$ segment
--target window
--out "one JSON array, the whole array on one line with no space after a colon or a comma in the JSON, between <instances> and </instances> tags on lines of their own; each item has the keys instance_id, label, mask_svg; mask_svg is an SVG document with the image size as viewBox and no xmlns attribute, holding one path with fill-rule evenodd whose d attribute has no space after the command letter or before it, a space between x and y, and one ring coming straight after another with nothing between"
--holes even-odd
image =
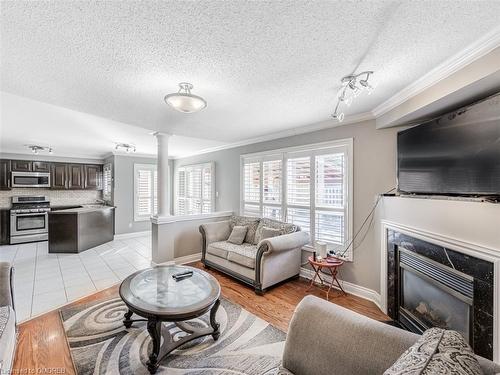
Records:
<instances>
[{"instance_id":1,"label":"window","mask_svg":"<svg viewBox=\"0 0 500 375\"><path fill-rule=\"evenodd\" d=\"M134 221L142 221L149 220L152 215L156 214L157 210L157 167L153 164L134 164Z\"/></svg>"},{"instance_id":2,"label":"window","mask_svg":"<svg viewBox=\"0 0 500 375\"><path fill-rule=\"evenodd\" d=\"M204 164L190 165L181 167L177 170L176 177L176 204L175 211L176 215L188 215L201 214L213 212L215 206L214 201L215 196L213 175L214 171L214 163L206 163Z\"/></svg>"},{"instance_id":3,"label":"window","mask_svg":"<svg viewBox=\"0 0 500 375\"><path fill-rule=\"evenodd\" d=\"M300 226L302 230L309 232L313 244L317 241L322 241L328 244L329 249L344 250L352 236L352 139L344 140L249 155L242 155L241 160L241 211L243 215L265 217L294 223ZM350 249L345 255L347 259L352 260L352 254Z\"/></svg>"},{"instance_id":4,"label":"window","mask_svg":"<svg viewBox=\"0 0 500 375\"><path fill-rule=\"evenodd\" d=\"M112 200L112 163L106 163L103 167L103 200L107 202L111 202Z\"/></svg>"}]
</instances>

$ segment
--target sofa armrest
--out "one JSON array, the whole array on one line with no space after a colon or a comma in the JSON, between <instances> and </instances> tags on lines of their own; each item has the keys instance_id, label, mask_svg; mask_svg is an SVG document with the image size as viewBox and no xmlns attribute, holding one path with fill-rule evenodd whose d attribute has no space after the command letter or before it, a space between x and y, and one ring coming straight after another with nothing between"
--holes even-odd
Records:
<instances>
[{"instance_id":1,"label":"sofa armrest","mask_svg":"<svg viewBox=\"0 0 500 375\"><path fill-rule=\"evenodd\" d=\"M200 225L199 230L203 238L204 246L208 246L211 243L219 241L224 241L228 239L231 232L230 221L226 220L227 221L219 221L215 222L207 223Z\"/></svg>"},{"instance_id":2,"label":"sofa armrest","mask_svg":"<svg viewBox=\"0 0 500 375\"><path fill-rule=\"evenodd\" d=\"M283 366L295 374L308 375L345 375L355 374L364 375L370 375L381 374L395 362L403 352L415 342L420 336L368 318L339 306L313 296L306 296L298 305L291 320L285 346L283 358Z\"/></svg>"},{"instance_id":3,"label":"sofa armrest","mask_svg":"<svg viewBox=\"0 0 500 375\"><path fill-rule=\"evenodd\" d=\"M262 250L264 253L271 252L278 252L301 248L309 242L309 235L307 232L299 231L292 233L269 238L263 240L259 242L258 247L259 250L264 249Z\"/></svg>"},{"instance_id":4,"label":"sofa armrest","mask_svg":"<svg viewBox=\"0 0 500 375\"><path fill-rule=\"evenodd\" d=\"M11 264L7 262L0 262L0 306L10 306L14 309L13 284L13 274L14 270Z\"/></svg>"}]
</instances>

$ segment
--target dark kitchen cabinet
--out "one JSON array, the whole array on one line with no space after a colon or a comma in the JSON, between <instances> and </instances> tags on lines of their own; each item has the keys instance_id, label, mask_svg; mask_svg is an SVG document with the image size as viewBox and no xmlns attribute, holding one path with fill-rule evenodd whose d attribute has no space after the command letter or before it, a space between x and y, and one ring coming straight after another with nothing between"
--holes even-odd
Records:
<instances>
[{"instance_id":1,"label":"dark kitchen cabinet","mask_svg":"<svg viewBox=\"0 0 500 375\"><path fill-rule=\"evenodd\" d=\"M63 163L53 163L51 166L51 189L68 189L68 171L67 164Z\"/></svg>"},{"instance_id":2,"label":"dark kitchen cabinet","mask_svg":"<svg viewBox=\"0 0 500 375\"><path fill-rule=\"evenodd\" d=\"M102 165L84 165L85 178L85 182L84 187L89 190L102 190Z\"/></svg>"},{"instance_id":3,"label":"dark kitchen cabinet","mask_svg":"<svg viewBox=\"0 0 500 375\"><path fill-rule=\"evenodd\" d=\"M84 171L84 165L80 164L68 164L68 185L67 185L69 189L76 189L74 190L84 189L85 184Z\"/></svg>"},{"instance_id":4,"label":"dark kitchen cabinet","mask_svg":"<svg viewBox=\"0 0 500 375\"><path fill-rule=\"evenodd\" d=\"M8 209L1 209L0 212L0 245L3 245L10 244L10 210Z\"/></svg>"},{"instance_id":5,"label":"dark kitchen cabinet","mask_svg":"<svg viewBox=\"0 0 500 375\"><path fill-rule=\"evenodd\" d=\"M103 186L103 166L98 164L88 164L68 163L41 161L17 160L0 159L0 190L11 190L11 172L29 172L50 173L50 183L52 189L61 190L71 189L74 190L102 190Z\"/></svg>"},{"instance_id":6,"label":"dark kitchen cabinet","mask_svg":"<svg viewBox=\"0 0 500 375\"><path fill-rule=\"evenodd\" d=\"M33 161L32 166L32 170L35 172L50 172L50 164L49 162L39 161Z\"/></svg>"},{"instance_id":7,"label":"dark kitchen cabinet","mask_svg":"<svg viewBox=\"0 0 500 375\"><path fill-rule=\"evenodd\" d=\"M28 172L32 171L32 161L22 160L12 160L11 163L11 170L15 172Z\"/></svg>"},{"instance_id":8,"label":"dark kitchen cabinet","mask_svg":"<svg viewBox=\"0 0 500 375\"><path fill-rule=\"evenodd\" d=\"M0 190L10 190L11 186L10 174L11 170L11 161L9 160L4 159L0 159Z\"/></svg>"}]
</instances>

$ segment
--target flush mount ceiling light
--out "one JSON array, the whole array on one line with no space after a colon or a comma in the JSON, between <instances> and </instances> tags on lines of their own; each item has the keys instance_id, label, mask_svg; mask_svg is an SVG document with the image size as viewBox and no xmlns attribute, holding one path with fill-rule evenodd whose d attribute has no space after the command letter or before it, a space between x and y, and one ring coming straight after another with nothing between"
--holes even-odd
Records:
<instances>
[{"instance_id":1,"label":"flush mount ceiling light","mask_svg":"<svg viewBox=\"0 0 500 375\"><path fill-rule=\"evenodd\" d=\"M191 91L193 89L193 85L189 83L183 82L178 84L180 88L178 92L166 95L164 99L166 103L176 110L185 113L191 113L199 111L203 109L207 106L207 103L202 97L192 94Z\"/></svg>"},{"instance_id":2,"label":"flush mount ceiling light","mask_svg":"<svg viewBox=\"0 0 500 375\"><path fill-rule=\"evenodd\" d=\"M24 146L31 150L32 153L37 155L38 154L41 152L48 152L49 154L53 154L53 150L52 147L48 146L47 147L43 146L35 145L26 145Z\"/></svg>"},{"instance_id":3,"label":"flush mount ceiling light","mask_svg":"<svg viewBox=\"0 0 500 375\"><path fill-rule=\"evenodd\" d=\"M373 91L374 87L368 83L369 78L373 73L373 71L365 71L355 75L350 75L346 76L341 79L341 84L342 84L337 93L337 103L334 112L331 116L340 122L344 121L345 114L340 109L341 103L345 103L348 107L352 104L354 98L355 98L364 91L366 90L369 96Z\"/></svg>"},{"instance_id":4,"label":"flush mount ceiling light","mask_svg":"<svg viewBox=\"0 0 500 375\"><path fill-rule=\"evenodd\" d=\"M128 153L133 152L135 153L136 151L136 146L132 144L122 143L116 143L115 146L115 150L125 150L127 154Z\"/></svg>"}]
</instances>

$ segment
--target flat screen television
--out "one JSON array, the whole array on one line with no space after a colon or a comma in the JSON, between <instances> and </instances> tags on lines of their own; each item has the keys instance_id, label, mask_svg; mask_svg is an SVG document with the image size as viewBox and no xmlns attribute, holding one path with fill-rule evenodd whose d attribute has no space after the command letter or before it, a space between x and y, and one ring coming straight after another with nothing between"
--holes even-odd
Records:
<instances>
[{"instance_id":1,"label":"flat screen television","mask_svg":"<svg viewBox=\"0 0 500 375\"><path fill-rule=\"evenodd\" d=\"M408 129L399 132L397 137L398 167L398 192L403 193L433 195L472 196L500 196L500 92L485 99Z\"/></svg>"}]
</instances>

